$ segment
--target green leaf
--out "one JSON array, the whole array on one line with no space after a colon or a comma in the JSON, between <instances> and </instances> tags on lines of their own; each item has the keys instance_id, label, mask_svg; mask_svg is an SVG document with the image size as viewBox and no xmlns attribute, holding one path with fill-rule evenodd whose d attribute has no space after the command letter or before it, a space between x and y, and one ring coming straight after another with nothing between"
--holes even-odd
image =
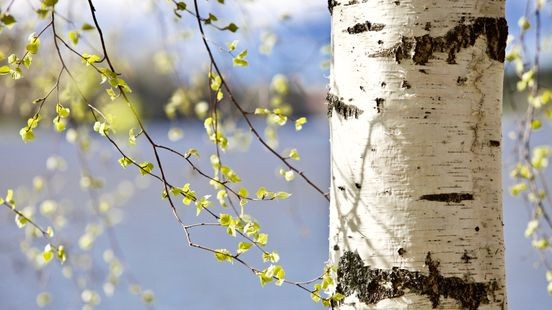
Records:
<instances>
[{"instance_id":1,"label":"green leaf","mask_svg":"<svg viewBox=\"0 0 552 310\"><path fill-rule=\"evenodd\" d=\"M193 156L197 156L195 157L200 158L200 155L196 148L192 148L190 149L186 152L185 156L188 158L193 155Z\"/></svg>"},{"instance_id":2,"label":"green leaf","mask_svg":"<svg viewBox=\"0 0 552 310\"><path fill-rule=\"evenodd\" d=\"M236 24L232 23L230 23L230 24L223 28L223 30L227 30L232 32L235 33L239 28Z\"/></svg>"},{"instance_id":3,"label":"green leaf","mask_svg":"<svg viewBox=\"0 0 552 310\"><path fill-rule=\"evenodd\" d=\"M292 149L289 154L289 157L292 159L296 160L300 160L300 157L297 150L296 149Z\"/></svg>"},{"instance_id":4,"label":"green leaf","mask_svg":"<svg viewBox=\"0 0 552 310\"><path fill-rule=\"evenodd\" d=\"M278 192L276 193L275 194L275 198L278 199L286 199L290 197L291 195L290 193L284 192Z\"/></svg>"},{"instance_id":5,"label":"green leaf","mask_svg":"<svg viewBox=\"0 0 552 310\"><path fill-rule=\"evenodd\" d=\"M8 57L8 62L10 65L13 64L17 63L19 61L18 57L14 54L10 54Z\"/></svg>"},{"instance_id":6,"label":"green leaf","mask_svg":"<svg viewBox=\"0 0 552 310\"><path fill-rule=\"evenodd\" d=\"M52 302L52 298L50 294L46 292L42 292L37 295L36 300L37 306L40 308L44 308L44 307Z\"/></svg>"},{"instance_id":7,"label":"green leaf","mask_svg":"<svg viewBox=\"0 0 552 310\"><path fill-rule=\"evenodd\" d=\"M248 190L244 187L240 188L240 189L238 193L239 196L243 198L247 198L248 196Z\"/></svg>"},{"instance_id":8,"label":"green leaf","mask_svg":"<svg viewBox=\"0 0 552 310\"><path fill-rule=\"evenodd\" d=\"M247 60L243 59L235 58L233 60L233 65L235 66L239 66L244 67L248 66L248 64Z\"/></svg>"},{"instance_id":9,"label":"green leaf","mask_svg":"<svg viewBox=\"0 0 552 310\"><path fill-rule=\"evenodd\" d=\"M85 23L81 26L81 30L86 31L94 30L96 28L90 24L86 23Z\"/></svg>"},{"instance_id":10,"label":"green leaf","mask_svg":"<svg viewBox=\"0 0 552 310\"><path fill-rule=\"evenodd\" d=\"M52 227L50 226L48 226L46 230L46 235L50 238L52 238L54 235L54 231Z\"/></svg>"},{"instance_id":11,"label":"green leaf","mask_svg":"<svg viewBox=\"0 0 552 310\"><path fill-rule=\"evenodd\" d=\"M132 160L127 157L123 157L118 160L118 161L123 168L125 168L130 165L132 164Z\"/></svg>"},{"instance_id":12,"label":"green leaf","mask_svg":"<svg viewBox=\"0 0 552 310\"><path fill-rule=\"evenodd\" d=\"M52 259L54 256L53 249L51 244L47 244L42 254L43 258L45 262L45 263L49 263Z\"/></svg>"},{"instance_id":13,"label":"green leaf","mask_svg":"<svg viewBox=\"0 0 552 310\"><path fill-rule=\"evenodd\" d=\"M547 239L537 239L532 241L532 246L537 249L542 250L546 249L549 245L549 243Z\"/></svg>"},{"instance_id":14,"label":"green leaf","mask_svg":"<svg viewBox=\"0 0 552 310\"><path fill-rule=\"evenodd\" d=\"M262 186L257 190L256 195L258 199L264 199L266 196L268 192L267 191L265 187Z\"/></svg>"},{"instance_id":15,"label":"green leaf","mask_svg":"<svg viewBox=\"0 0 552 310\"><path fill-rule=\"evenodd\" d=\"M181 11L186 10L187 6L185 2L180 1L176 3L176 10L177 10Z\"/></svg>"},{"instance_id":16,"label":"green leaf","mask_svg":"<svg viewBox=\"0 0 552 310\"><path fill-rule=\"evenodd\" d=\"M263 286L267 284L274 280L273 279L271 276L267 276L266 273L266 272L262 271L264 272L260 272L257 274L258 276L262 287Z\"/></svg>"},{"instance_id":17,"label":"green leaf","mask_svg":"<svg viewBox=\"0 0 552 310\"><path fill-rule=\"evenodd\" d=\"M539 226L539 221L537 220L531 220L533 221L529 221L526 229L524 234L526 238L531 237L536 231Z\"/></svg>"},{"instance_id":18,"label":"green leaf","mask_svg":"<svg viewBox=\"0 0 552 310\"><path fill-rule=\"evenodd\" d=\"M18 68L12 69L10 70L10 74L12 79L15 80L21 79L23 76L21 68L17 67Z\"/></svg>"},{"instance_id":19,"label":"green leaf","mask_svg":"<svg viewBox=\"0 0 552 310\"><path fill-rule=\"evenodd\" d=\"M531 26L531 25L527 17L523 16L518 21L518 26L524 31L528 30Z\"/></svg>"},{"instance_id":20,"label":"green leaf","mask_svg":"<svg viewBox=\"0 0 552 310\"><path fill-rule=\"evenodd\" d=\"M262 246L266 246L266 245L268 242L268 235L264 233L261 233L257 235L255 239L255 242Z\"/></svg>"},{"instance_id":21,"label":"green leaf","mask_svg":"<svg viewBox=\"0 0 552 310\"><path fill-rule=\"evenodd\" d=\"M7 66L0 66L0 75L6 75L10 73L10 68Z\"/></svg>"},{"instance_id":22,"label":"green leaf","mask_svg":"<svg viewBox=\"0 0 552 310\"><path fill-rule=\"evenodd\" d=\"M22 61L23 64L27 69L30 68L30 67L32 63L32 57L30 53L26 55L25 56Z\"/></svg>"},{"instance_id":23,"label":"green leaf","mask_svg":"<svg viewBox=\"0 0 552 310\"><path fill-rule=\"evenodd\" d=\"M302 117L298 119L295 122L295 127L296 131L300 131L305 123L307 122L307 118L306 117Z\"/></svg>"},{"instance_id":24,"label":"green leaf","mask_svg":"<svg viewBox=\"0 0 552 310\"><path fill-rule=\"evenodd\" d=\"M8 189L7 192L5 199L8 203L13 204L11 205L15 204L14 199L14 191L12 189Z\"/></svg>"},{"instance_id":25,"label":"green leaf","mask_svg":"<svg viewBox=\"0 0 552 310\"><path fill-rule=\"evenodd\" d=\"M281 168L280 171L280 173L284 178L287 182L294 180L295 176L295 175L294 171L290 170L286 171L285 169Z\"/></svg>"},{"instance_id":26,"label":"green leaf","mask_svg":"<svg viewBox=\"0 0 552 310\"><path fill-rule=\"evenodd\" d=\"M247 242L240 242L238 246L238 248L237 253L239 254L247 252L252 246L252 244Z\"/></svg>"},{"instance_id":27,"label":"green leaf","mask_svg":"<svg viewBox=\"0 0 552 310\"><path fill-rule=\"evenodd\" d=\"M59 245L57 248L57 254L56 252L57 258L62 264L66 261L67 255L65 249L63 245Z\"/></svg>"},{"instance_id":28,"label":"green leaf","mask_svg":"<svg viewBox=\"0 0 552 310\"><path fill-rule=\"evenodd\" d=\"M40 45L40 38L38 38L34 33L30 35L28 39L28 44L26 45L26 49L29 53L34 54L35 54L38 52Z\"/></svg>"},{"instance_id":29,"label":"green leaf","mask_svg":"<svg viewBox=\"0 0 552 310\"><path fill-rule=\"evenodd\" d=\"M95 63L100 61L101 59L102 58L97 55L93 55L95 54L90 55L85 53L82 54L82 60L84 64L85 62L87 66ZM107 75L105 71L107 70L102 70L102 74Z\"/></svg>"},{"instance_id":30,"label":"green leaf","mask_svg":"<svg viewBox=\"0 0 552 310\"><path fill-rule=\"evenodd\" d=\"M227 226L231 225L234 221L232 216L228 214L220 214L219 220L218 220L221 225L223 226Z\"/></svg>"},{"instance_id":31,"label":"green leaf","mask_svg":"<svg viewBox=\"0 0 552 310\"><path fill-rule=\"evenodd\" d=\"M217 261L222 262L226 261L232 263L233 263L233 258L231 254L228 250L224 249L217 249L214 254Z\"/></svg>"},{"instance_id":32,"label":"green leaf","mask_svg":"<svg viewBox=\"0 0 552 310\"><path fill-rule=\"evenodd\" d=\"M62 119L58 116L59 117L55 117L53 120L54 127L56 131L61 132L65 130L66 128L66 121Z\"/></svg>"},{"instance_id":33,"label":"green leaf","mask_svg":"<svg viewBox=\"0 0 552 310\"><path fill-rule=\"evenodd\" d=\"M0 22L1 22L9 28L14 27L12 26L16 23L16 19L13 16L8 13L3 13L0 18Z\"/></svg>"},{"instance_id":34,"label":"green leaf","mask_svg":"<svg viewBox=\"0 0 552 310\"><path fill-rule=\"evenodd\" d=\"M57 4L58 0L43 0L42 3L43 1L43 5L52 7L53 6L56 4Z\"/></svg>"},{"instance_id":35,"label":"green leaf","mask_svg":"<svg viewBox=\"0 0 552 310\"><path fill-rule=\"evenodd\" d=\"M203 209L208 207L213 204L212 203L212 202L208 200L211 196L210 195L206 195L200 198L201 199L196 200L196 215L198 216L202 210Z\"/></svg>"},{"instance_id":36,"label":"green leaf","mask_svg":"<svg viewBox=\"0 0 552 310\"><path fill-rule=\"evenodd\" d=\"M267 252L263 253L263 262L271 262L275 263L279 261L280 258L278 253L273 251L274 252L269 253Z\"/></svg>"},{"instance_id":37,"label":"green leaf","mask_svg":"<svg viewBox=\"0 0 552 310\"><path fill-rule=\"evenodd\" d=\"M68 108L63 107L59 102L56 106L56 113L62 118L67 118L70 114L70 109Z\"/></svg>"},{"instance_id":38,"label":"green leaf","mask_svg":"<svg viewBox=\"0 0 552 310\"><path fill-rule=\"evenodd\" d=\"M151 304L153 303L155 298L154 294L151 290L147 290L142 293L142 300L147 304Z\"/></svg>"},{"instance_id":39,"label":"green leaf","mask_svg":"<svg viewBox=\"0 0 552 310\"><path fill-rule=\"evenodd\" d=\"M256 108L254 114L259 115L266 115L270 114L270 110L269 110L265 108Z\"/></svg>"},{"instance_id":40,"label":"green leaf","mask_svg":"<svg viewBox=\"0 0 552 310\"><path fill-rule=\"evenodd\" d=\"M148 162L143 162L139 165L140 167L140 173L141 175L145 175L149 173L153 170L154 166L152 163Z\"/></svg>"},{"instance_id":41,"label":"green leaf","mask_svg":"<svg viewBox=\"0 0 552 310\"><path fill-rule=\"evenodd\" d=\"M207 20L204 22L207 24L211 23L212 21L216 21L219 19L216 16L211 13L209 13Z\"/></svg>"},{"instance_id":42,"label":"green leaf","mask_svg":"<svg viewBox=\"0 0 552 310\"><path fill-rule=\"evenodd\" d=\"M20 135L23 141L24 142L26 143L35 139L34 133L32 129L28 127L23 127L19 132Z\"/></svg>"},{"instance_id":43,"label":"green leaf","mask_svg":"<svg viewBox=\"0 0 552 310\"><path fill-rule=\"evenodd\" d=\"M18 214L15 217L15 221L18 228L22 228L28 223L28 219L25 217Z\"/></svg>"},{"instance_id":44,"label":"green leaf","mask_svg":"<svg viewBox=\"0 0 552 310\"><path fill-rule=\"evenodd\" d=\"M76 31L72 31L68 32L68 37L71 42L75 45L77 45L78 44L80 35L78 31L74 30Z\"/></svg>"},{"instance_id":45,"label":"green leaf","mask_svg":"<svg viewBox=\"0 0 552 310\"><path fill-rule=\"evenodd\" d=\"M229 52L230 52L234 51L237 47L239 41L237 40L232 41L234 42L228 43Z\"/></svg>"},{"instance_id":46,"label":"green leaf","mask_svg":"<svg viewBox=\"0 0 552 310\"><path fill-rule=\"evenodd\" d=\"M129 136L128 141L129 145L134 145L136 144L136 140L137 138L135 133L134 128L131 128L129 131Z\"/></svg>"}]
</instances>

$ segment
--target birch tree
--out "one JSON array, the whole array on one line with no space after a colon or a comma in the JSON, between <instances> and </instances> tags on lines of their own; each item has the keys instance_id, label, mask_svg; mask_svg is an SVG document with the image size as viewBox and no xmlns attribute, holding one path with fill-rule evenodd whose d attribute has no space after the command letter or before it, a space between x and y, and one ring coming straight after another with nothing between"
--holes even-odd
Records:
<instances>
[{"instance_id":1,"label":"birch tree","mask_svg":"<svg viewBox=\"0 0 552 310\"><path fill-rule=\"evenodd\" d=\"M506 307L501 189L501 112L503 69L507 32L503 1L414 1L330 1L329 6L332 13L332 60L329 92L327 97L331 134L331 168L330 257L337 266L337 291L346 296L339 309L422 309L435 308L502 309Z\"/></svg>"}]
</instances>

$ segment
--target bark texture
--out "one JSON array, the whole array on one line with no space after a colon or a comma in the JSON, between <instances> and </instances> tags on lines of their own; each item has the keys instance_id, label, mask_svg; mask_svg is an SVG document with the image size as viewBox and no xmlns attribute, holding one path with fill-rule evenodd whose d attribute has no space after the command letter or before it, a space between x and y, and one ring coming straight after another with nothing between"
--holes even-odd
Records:
<instances>
[{"instance_id":1,"label":"bark texture","mask_svg":"<svg viewBox=\"0 0 552 310\"><path fill-rule=\"evenodd\" d=\"M426 0L390 1L334 0L327 2L332 14L332 63L329 94L327 98L331 132L332 174L330 223L330 257L338 267L337 290L346 296L336 309L505 309L506 305L501 189L501 108L504 52L507 34L503 0L430 1Z\"/></svg>"}]
</instances>

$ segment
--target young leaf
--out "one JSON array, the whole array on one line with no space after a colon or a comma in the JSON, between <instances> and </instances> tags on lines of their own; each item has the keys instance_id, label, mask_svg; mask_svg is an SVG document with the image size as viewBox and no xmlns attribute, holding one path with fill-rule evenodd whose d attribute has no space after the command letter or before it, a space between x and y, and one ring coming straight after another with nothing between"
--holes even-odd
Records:
<instances>
[{"instance_id":1,"label":"young leaf","mask_svg":"<svg viewBox=\"0 0 552 310\"><path fill-rule=\"evenodd\" d=\"M143 162L139 165L140 167L140 173L141 175L145 175L149 173L153 170L154 166L152 163L148 162Z\"/></svg>"},{"instance_id":2,"label":"young leaf","mask_svg":"<svg viewBox=\"0 0 552 310\"><path fill-rule=\"evenodd\" d=\"M237 253L240 254L248 251L252 246L252 244L247 242L240 242L238 246L238 248Z\"/></svg>"}]
</instances>

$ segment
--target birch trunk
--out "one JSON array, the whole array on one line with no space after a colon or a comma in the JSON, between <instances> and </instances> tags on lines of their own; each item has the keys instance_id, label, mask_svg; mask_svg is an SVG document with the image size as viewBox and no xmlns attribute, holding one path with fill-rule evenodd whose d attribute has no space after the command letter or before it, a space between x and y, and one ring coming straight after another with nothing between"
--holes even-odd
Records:
<instances>
[{"instance_id":1,"label":"birch trunk","mask_svg":"<svg viewBox=\"0 0 552 310\"><path fill-rule=\"evenodd\" d=\"M385 0L329 0L332 17L332 62L329 94L327 98L331 132L331 168L330 255L332 262L338 266L336 290L346 296L335 308L344 309L505 309L506 305L502 211L501 164L501 118L503 66L507 32L503 0L439 0Z\"/></svg>"}]
</instances>

